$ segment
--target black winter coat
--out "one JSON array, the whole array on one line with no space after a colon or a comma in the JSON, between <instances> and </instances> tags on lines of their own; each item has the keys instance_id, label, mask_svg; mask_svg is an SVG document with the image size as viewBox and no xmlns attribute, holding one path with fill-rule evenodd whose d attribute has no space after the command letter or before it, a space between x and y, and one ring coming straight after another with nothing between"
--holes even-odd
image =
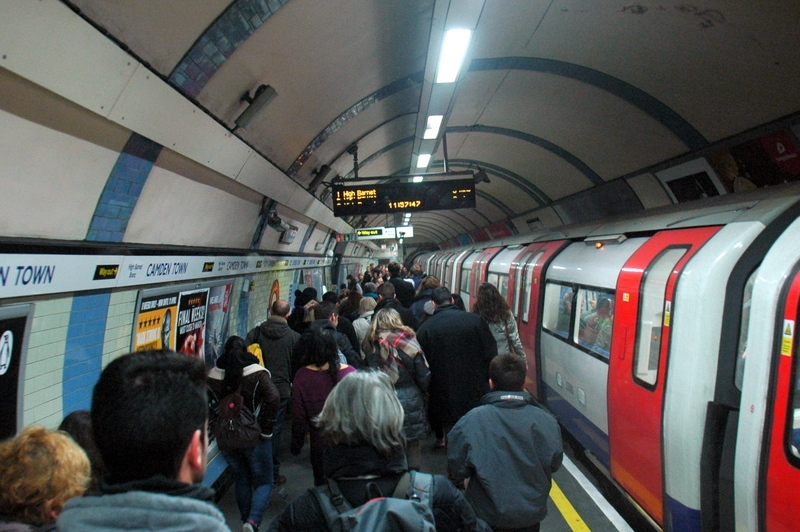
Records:
<instances>
[{"instance_id":1,"label":"black winter coat","mask_svg":"<svg viewBox=\"0 0 800 532\"><path fill-rule=\"evenodd\" d=\"M387 281L394 285L395 289L395 297L399 300L403 307L408 308L412 304L415 294L415 290L414 285L406 281L400 277L392 277Z\"/></svg>"},{"instance_id":2,"label":"black winter coat","mask_svg":"<svg viewBox=\"0 0 800 532\"><path fill-rule=\"evenodd\" d=\"M325 477L335 479L344 496L353 507L359 506L368 500L367 483L374 482L384 494L391 494L407 468L405 455L400 451L388 457L381 455L374 447L365 444L353 446L335 445L326 447L324 461ZM434 475L432 501L433 511L437 532L491 532L491 528L476 516L473 510L462 494L444 475ZM291 501L281 515L274 519L268 528L269 532L316 532L329 530L325 519L314 494L307 491ZM366 476L378 478L353 478Z\"/></svg>"},{"instance_id":3,"label":"black winter coat","mask_svg":"<svg viewBox=\"0 0 800 532\"><path fill-rule=\"evenodd\" d=\"M480 405L482 396L490 391L488 382L490 361L497 355L497 345L487 323L476 314L460 310L454 305L442 305L422 324L417 332L417 338L425 354L431 370L431 381L429 389L431 408L437 408L445 423L454 423L471 409Z\"/></svg>"},{"instance_id":4,"label":"black winter coat","mask_svg":"<svg viewBox=\"0 0 800 532\"><path fill-rule=\"evenodd\" d=\"M267 320L249 332L245 340L246 344L258 343L261 348L264 365L270 372L273 382L278 390L282 399L291 397L291 363L293 354L299 344L301 335L290 328L286 319L278 316L270 316Z\"/></svg>"},{"instance_id":5,"label":"black winter coat","mask_svg":"<svg viewBox=\"0 0 800 532\"><path fill-rule=\"evenodd\" d=\"M404 410L403 434L407 441L416 441L426 438L430 431L427 415L427 407L424 396L428 389L431 376L429 366L419 345L411 336L399 331L395 333L383 334L387 342L396 347L398 371L398 379L394 384L396 394ZM365 341L366 347L369 347L369 352L365 349L367 363L371 368L382 369L385 363L381 353L382 347Z\"/></svg>"},{"instance_id":6,"label":"black winter coat","mask_svg":"<svg viewBox=\"0 0 800 532\"><path fill-rule=\"evenodd\" d=\"M398 312L404 325L416 331L419 325L419 324L413 313L410 309L403 307L400 301L395 298L390 299L382 299L377 304L373 316L379 312L382 308L392 308Z\"/></svg>"}]
</instances>

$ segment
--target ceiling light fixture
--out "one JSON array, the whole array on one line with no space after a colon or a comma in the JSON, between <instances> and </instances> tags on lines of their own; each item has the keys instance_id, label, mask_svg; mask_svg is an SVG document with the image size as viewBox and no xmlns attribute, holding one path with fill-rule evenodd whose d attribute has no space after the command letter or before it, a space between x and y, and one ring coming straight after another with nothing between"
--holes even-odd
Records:
<instances>
[{"instance_id":1,"label":"ceiling light fixture","mask_svg":"<svg viewBox=\"0 0 800 532\"><path fill-rule=\"evenodd\" d=\"M417 175L419 176L414 176L412 180L414 183L418 183L423 181L423 176L421 176Z\"/></svg>"},{"instance_id":2,"label":"ceiling light fixture","mask_svg":"<svg viewBox=\"0 0 800 532\"><path fill-rule=\"evenodd\" d=\"M429 165L431 157L431 154L419 154L418 157L417 164L417 168L425 168Z\"/></svg>"},{"instance_id":3,"label":"ceiling light fixture","mask_svg":"<svg viewBox=\"0 0 800 532\"><path fill-rule=\"evenodd\" d=\"M423 136L424 139L436 139L438 135L441 124L443 119L443 115L432 115L428 116L425 130Z\"/></svg>"},{"instance_id":4,"label":"ceiling light fixture","mask_svg":"<svg viewBox=\"0 0 800 532\"><path fill-rule=\"evenodd\" d=\"M436 83L450 83L455 82L457 78L468 47L470 42L472 31L467 29L451 29L446 32L444 38L437 71Z\"/></svg>"}]
</instances>

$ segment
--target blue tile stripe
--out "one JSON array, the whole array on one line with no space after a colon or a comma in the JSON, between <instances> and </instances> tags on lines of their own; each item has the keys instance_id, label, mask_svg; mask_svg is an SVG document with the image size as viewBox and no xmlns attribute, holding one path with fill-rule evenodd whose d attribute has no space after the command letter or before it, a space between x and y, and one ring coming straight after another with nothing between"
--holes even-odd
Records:
<instances>
[{"instance_id":1,"label":"blue tile stripe","mask_svg":"<svg viewBox=\"0 0 800 532\"><path fill-rule=\"evenodd\" d=\"M606 91L632 104L658 121L673 133L693 151L701 150L709 145L709 141L687 121L671 108L644 91L624 81L599 71L572 63L549 59L530 57L504 57L496 58L474 59L470 65L469 72L494 70L525 70L558 75L586 83Z\"/></svg>"},{"instance_id":2,"label":"blue tile stripe","mask_svg":"<svg viewBox=\"0 0 800 532\"><path fill-rule=\"evenodd\" d=\"M294 177L312 155L328 138L334 134L349 121L355 118L362 112L381 101L409 88L417 87L421 90L424 72L420 71L398 80L378 90L359 101L341 114L324 129L304 150L297 158L287 171L287 175Z\"/></svg>"},{"instance_id":3,"label":"blue tile stripe","mask_svg":"<svg viewBox=\"0 0 800 532\"><path fill-rule=\"evenodd\" d=\"M163 146L133 132L126 144L111 172L90 223L86 241L121 242L124 236L126 228L146 181Z\"/></svg>"},{"instance_id":4,"label":"blue tile stripe","mask_svg":"<svg viewBox=\"0 0 800 532\"><path fill-rule=\"evenodd\" d=\"M305 250L306 245L315 228L317 225L317 221L312 221L308 226L303 238L298 252L302 254Z\"/></svg>"},{"instance_id":5,"label":"blue tile stripe","mask_svg":"<svg viewBox=\"0 0 800 532\"><path fill-rule=\"evenodd\" d=\"M200 37L178 64L168 78L173 83L191 97L197 97L204 87L215 73L240 46L263 24L290 0L237 0L232 2Z\"/></svg>"},{"instance_id":6,"label":"blue tile stripe","mask_svg":"<svg viewBox=\"0 0 800 532\"><path fill-rule=\"evenodd\" d=\"M79 409L90 409L93 387L99 378L102 367L102 359L107 316L110 302L110 292L93 293L89 294L76 294L73 299L64 355L62 405L64 415Z\"/></svg>"}]
</instances>

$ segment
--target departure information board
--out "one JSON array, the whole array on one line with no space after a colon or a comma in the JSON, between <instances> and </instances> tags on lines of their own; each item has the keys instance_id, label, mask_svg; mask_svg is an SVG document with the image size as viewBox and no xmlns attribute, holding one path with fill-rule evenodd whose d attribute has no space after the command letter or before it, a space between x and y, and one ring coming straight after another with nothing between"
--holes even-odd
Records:
<instances>
[{"instance_id":1,"label":"departure information board","mask_svg":"<svg viewBox=\"0 0 800 532\"><path fill-rule=\"evenodd\" d=\"M466 179L409 183L396 183L346 186L333 184L332 191L334 217L371 214L384 214L404 212L475 208L475 184L473 178Z\"/></svg>"}]
</instances>

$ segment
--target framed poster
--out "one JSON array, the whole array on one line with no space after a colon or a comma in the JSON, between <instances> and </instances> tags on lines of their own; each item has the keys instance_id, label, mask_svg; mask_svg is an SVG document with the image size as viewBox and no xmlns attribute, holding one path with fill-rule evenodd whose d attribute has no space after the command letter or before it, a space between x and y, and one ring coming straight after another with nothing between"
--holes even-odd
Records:
<instances>
[{"instance_id":1,"label":"framed poster","mask_svg":"<svg viewBox=\"0 0 800 532\"><path fill-rule=\"evenodd\" d=\"M679 203L725 194L726 190L713 169L706 159L699 158L656 173L657 177L662 183L673 202Z\"/></svg>"}]
</instances>

